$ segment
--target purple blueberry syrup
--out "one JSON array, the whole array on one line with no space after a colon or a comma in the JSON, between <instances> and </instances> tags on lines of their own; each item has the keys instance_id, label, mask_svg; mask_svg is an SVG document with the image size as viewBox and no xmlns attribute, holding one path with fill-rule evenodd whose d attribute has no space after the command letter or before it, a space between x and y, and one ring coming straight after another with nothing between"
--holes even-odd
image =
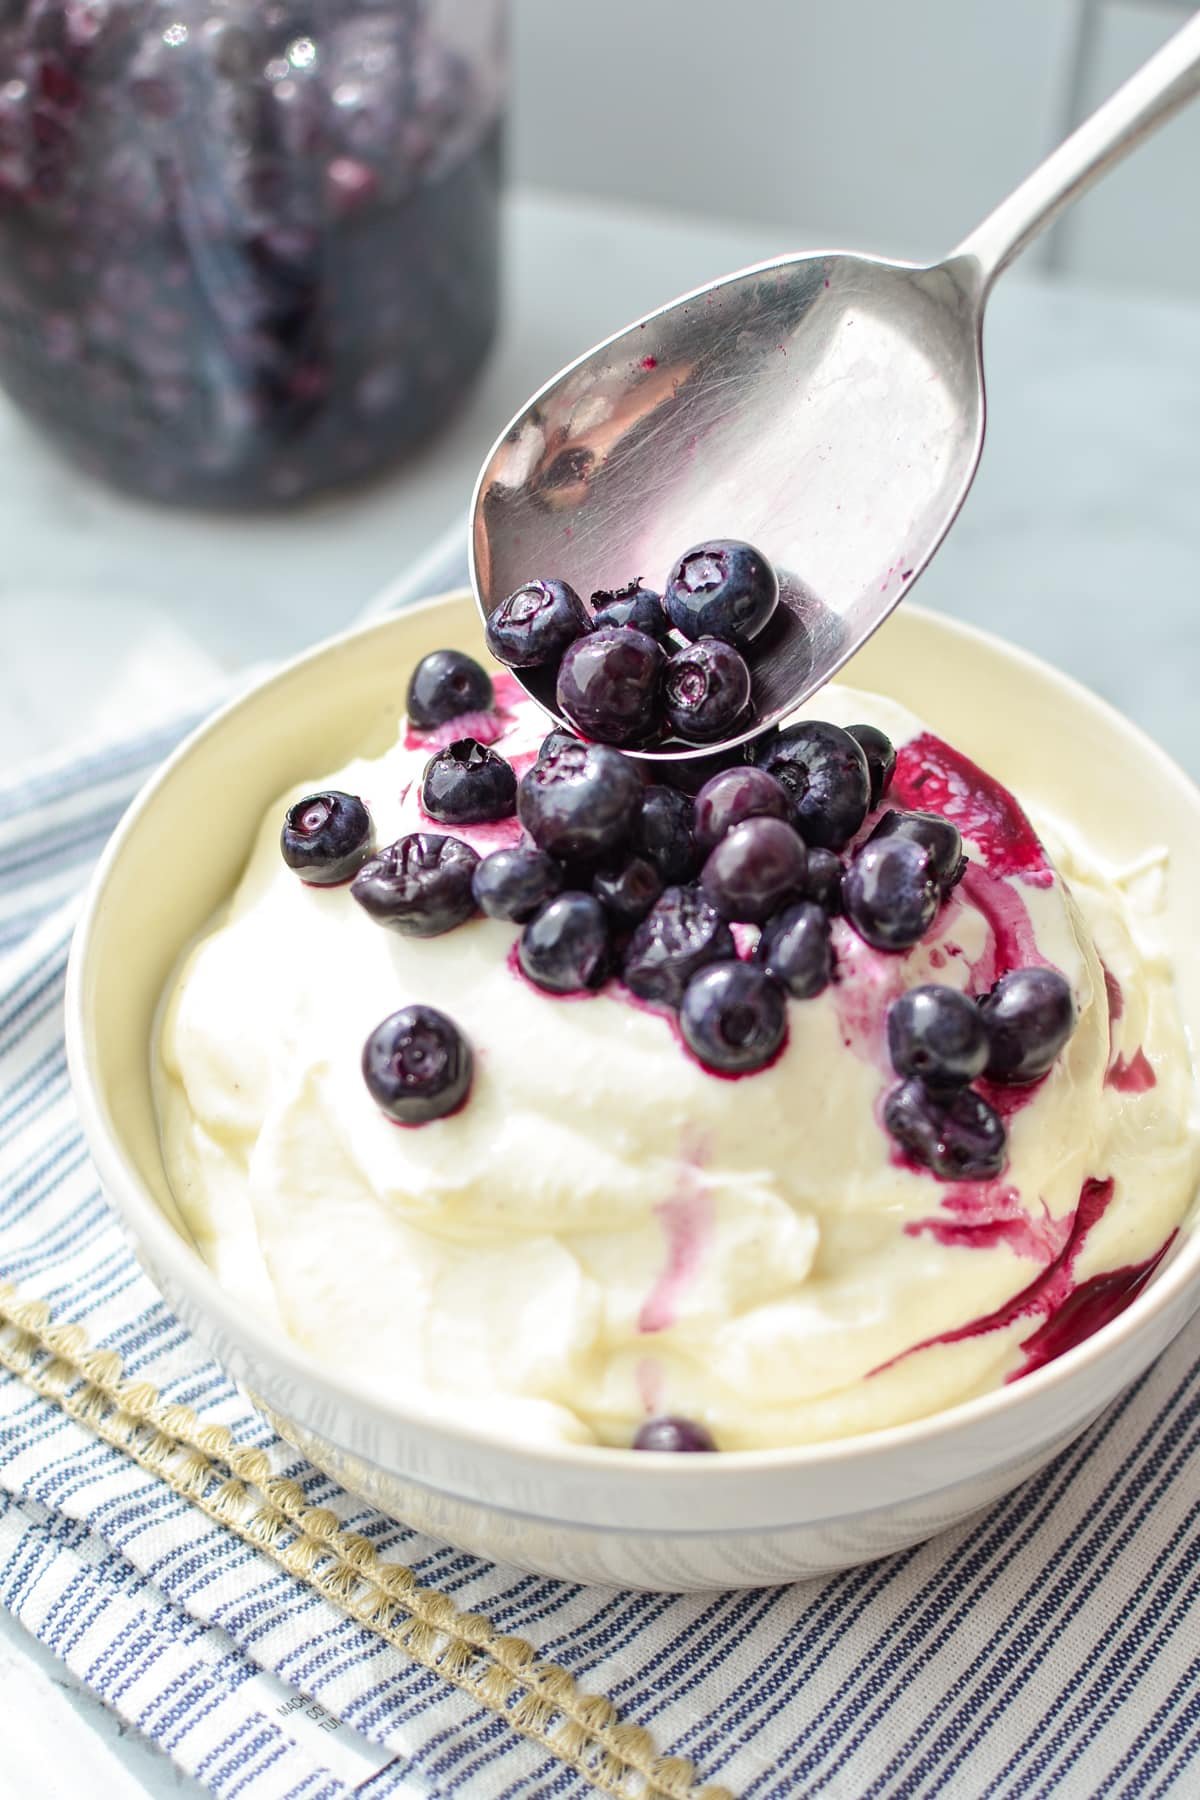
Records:
<instances>
[{"instance_id":1,"label":"purple blueberry syrup","mask_svg":"<svg viewBox=\"0 0 1200 1800\"><path fill-rule=\"evenodd\" d=\"M69 4L19 6L0 13L0 382L50 436L95 474L140 494L169 501L242 508L278 504L367 475L423 440L457 404L486 355L496 319L501 71L498 0L464 3L452 44L418 1L264 4L180 0L166 13L151 0L74 0Z\"/></svg>"}]
</instances>

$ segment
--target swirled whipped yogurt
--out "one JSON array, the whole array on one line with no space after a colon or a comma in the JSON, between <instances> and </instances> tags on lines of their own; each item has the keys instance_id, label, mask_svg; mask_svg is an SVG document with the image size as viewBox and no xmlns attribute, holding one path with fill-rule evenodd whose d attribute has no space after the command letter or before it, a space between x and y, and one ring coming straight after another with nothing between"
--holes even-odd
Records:
<instances>
[{"instance_id":1,"label":"swirled whipped yogurt","mask_svg":"<svg viewBox=\"0 0 1200 1800\"><path fill-rule=\"evenodd\" d=\"M480 915L439 937L413 938L379 927L342 887L306 887L279 857L283 809L317 787L362 796L381 845L432 825L420 806L420 776L433 750L465 729L401 730L385 756L321 771L270 806L236 894L175 975L165 1008L155 1068L167 1164L180 1206L202 1252L228 1289L321 1360L385 1400L424 1398L444 1413L524 1438L627 1444L648 1415L700 1420L722 1449L801 1444L919 1418L1022 1375L1112 1317L1149 1276L1190 1204L1198 1173L1194 1080L1167 965L1154 946L1152 878L1102 867L1066 829L1029 819L1010 795L890 701L835 686L816 697L814 717L880 726L900 751L888 805L943 813L960 827L970 864L920 943L900 953L872 949L842 917L831 924L837 978L814 999L787 1002L787 1042L768 1068L734 1081L706 1070L684 1047L673 1015L635 1000L616 978L595 993L555 998L523 978L513 953L520 927ZM903 1155L882 1121L895 1082L884 1023L893 999L928 981L983 995L1007 969L1045 964L1062 971L1074 994L1079 1022L1048 1075L1026 1087L985 1088L1007 1128L1007 1166L988 1181L941 1180ZM469 1103L417 1129L399 1129L372 1101L361 1072L362 1045L385 1014L421 1002L455 1020L474 1052ZM469 725L520 773L534 762L545 718L501 677L495 709ZM483 853L521 839L517 818L449 829ZM757 933L738 927L743 955Z\"/></svg>"}]
</instances>

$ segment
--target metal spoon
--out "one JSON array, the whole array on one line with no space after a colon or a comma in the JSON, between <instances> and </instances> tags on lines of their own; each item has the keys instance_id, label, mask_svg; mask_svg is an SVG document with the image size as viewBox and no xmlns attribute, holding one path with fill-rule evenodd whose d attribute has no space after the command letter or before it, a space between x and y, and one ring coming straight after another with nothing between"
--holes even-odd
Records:
<instances>
[{"instance_id":1,"label":"metal spoon","mask_svg":"<svg viewBox=\"0 0 1200 1800\"><path fill-rule=\"evenodd\" d=\"M782 605L750 650L756 712L752 727L724 745L665 744L638 753L652 759L709 755L775 724L834 674L896 607L935 553L962 505L979 464L986 417L981 335L985 303L994 279L1064 208L1200 90L1199 13L1059 147L942 262L926 267L840 251L787 256L743 270L686 295L612 336L558 373L521 409L486 457L472 506L471 579L483 616L523 582L543 575L567 580L585 595L640 578L660 589L674 560L699 540L745 538L762 549L781 572ZM557 719L552 675L516 670L528 692Z\"/></svg>"}]
</instances>

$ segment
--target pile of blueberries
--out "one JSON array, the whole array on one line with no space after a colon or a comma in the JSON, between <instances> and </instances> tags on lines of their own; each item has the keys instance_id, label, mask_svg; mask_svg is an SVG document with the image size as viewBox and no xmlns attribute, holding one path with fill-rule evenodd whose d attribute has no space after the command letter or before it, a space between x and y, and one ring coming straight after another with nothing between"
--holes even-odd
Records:
<instances>
[{"instance_id":1,"label":"pile of blueberries","mask_svg":"<svg viewBox=\"0 0 1200 1800\"><path fill-rule=\"evenodd\" d=\"M763 553L741 540L713 540L689 549L675 564L662 595L634 581L622 589L594 594L591 613L573 588L561 580L533 580L502 600L487 619L486 636L492 655L512 668L553 672L558 710L589 740L627 747L646 746L671 734L693 743L713 742L747 730L753 719L752 676L742 651L767 628L779 605L779 580Z\"/></svg>"},{"instance_id":2,"label":"pile of blueberries","mask_svg":"<svg viewBox=\"0 0 1200 1800\"><path fill-rule=\"evenodd\" d=\"M610 747L552 729L521 780L500 754L468 736L432 754L421 777L422 809L446 828L518 818L530 840L483 856L452 832L416 831L379 850L362 800L337 791L308 796L289 809L282 833L282 855L307 883L349 883L352 897L374 921L412 937L439 936L481 912L521 926L515 954L526 979L552 995L584 993L616 976L636 999L671 1010L686 1046L705 1068L724 1077L747 1075L770 1064L786 1043L787 1001L814 998L835 978L829 921L840 913L868 944L899 953L919 942L966 866L955 825L936 814L888 809L856 845L867 815L884 800L895 768L895 749L879 729L806 720L757 738L742 759L712 773L694 796L666 781L647 781L639 764ZM901 1083L885 1102L885 1124L905 1153L943 1178L985 1179L999 1172L1007 1155L1004 1121L972 1082L1029 1083L1046 1073L1075 1025L1071 989L1055 970L1034 968L1009 972L979 1003L946 986L919 987L895 1002L888 1019L889 1047ZM415 1005L384 1020L363 1051L364 1078L379 1107L399 1124L420 1124L461 1107L471 1083L471 1050L455 1023L433 1008ZM409 683L409 722L426 730L493 706L487 672L462 652L441 649L422 660ZM739 957L733 925L759 927L752 955ZM638 637L635 624L609 628Z\"/></svg>"}]
</instances>

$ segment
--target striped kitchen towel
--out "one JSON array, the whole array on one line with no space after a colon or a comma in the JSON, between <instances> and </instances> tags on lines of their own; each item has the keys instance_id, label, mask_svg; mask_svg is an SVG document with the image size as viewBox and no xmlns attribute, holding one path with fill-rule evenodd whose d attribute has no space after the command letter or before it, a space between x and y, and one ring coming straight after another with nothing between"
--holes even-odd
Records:
<instances>
[{"instance_id":1,"label":"striped kitchen towel","mask_svg":"<svg viewBox=\"0 0 1200 1800\"><path fill-rule=\"evenodd\" d=\"M182 1329L131 1257L88 1163L67 1084L61 1020L64 969L80 883L132 793L191 721L133 738L0 782L0 1600L118 1715L224 1800L351 1795L581 1796L598 1792L657 1800L715 1790L750 1797L1065 1796L1069 1798L1200 1793L1200 1482L1200 1325L1194 1326L1079 1442L992 1511L922 1547L812 1585L680 1598L585 1589L484 1563L394 1523L343 1492L290 1449ZM424 588L453 585L455 558L424 567Z\"/></svg>"}]
</instances>

